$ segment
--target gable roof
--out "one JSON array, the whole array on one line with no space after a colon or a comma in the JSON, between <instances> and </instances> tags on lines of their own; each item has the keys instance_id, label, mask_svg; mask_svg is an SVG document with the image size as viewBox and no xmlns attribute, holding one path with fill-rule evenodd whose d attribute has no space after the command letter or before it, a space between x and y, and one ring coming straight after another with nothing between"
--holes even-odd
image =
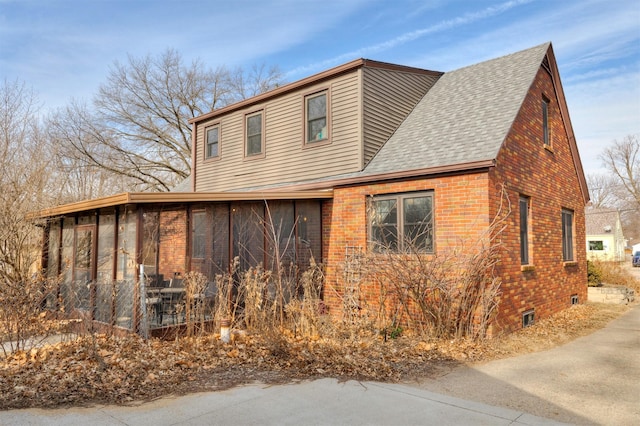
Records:
<instances>
[{"instance_id":1,"label":"gable roof","mask_svg":"<svg viewBox=\"0 0 640 426\"><path fill-rule=\"evenodd\" d=\"M192 125L207 120L244 108L263 102L308 86L332 79L342 74L349 73L361 68L374 68L401 71L406 71L419 74L432 75L438 77L444 73L435 71L361 58L324 71L294 82L286 84L271 90L226 106L196 117L191 118L188 122Z\"/></svg>"},{"instance_id":2,"label":"gable roof","mask_svg":"<svg viewBox=\"0 0 640 426\"><path fill-rule=\"evenodd\" d=\"M455 165L495 159L515 119L550 45L546 43L529 49L446 73L440 78L372 160L363 172L367 175L408 170Z\"/></svg>"},{"instance_id":3,"label":"gable roof","mask_svg":"<svg viewBox=\"0 0 640 426\"><path fill-rule=\"evenodd\" d=\"M548 42L531 48L445 73L427 93L384 145L362 171L312 180L270 186L271 190L286 189L312 189L399 178L454 172L468 172L494 166L497 156L541 66L545 67L551 74L575 170L585 205L589 202L589 193L551 44Z\"/></svg>"},{"instance_id":4,"label":"gable roof","mask_svg":"<svg viewBox=\"0 0 640 426\"><path fill-rule=\"evenodd\" d=\"M585 210L585 217L586 235L600 235L610 233L614 233L617 231L619 220L619 213L617 209L599 208L589 208Z\"/></svg>"}]
</instances>

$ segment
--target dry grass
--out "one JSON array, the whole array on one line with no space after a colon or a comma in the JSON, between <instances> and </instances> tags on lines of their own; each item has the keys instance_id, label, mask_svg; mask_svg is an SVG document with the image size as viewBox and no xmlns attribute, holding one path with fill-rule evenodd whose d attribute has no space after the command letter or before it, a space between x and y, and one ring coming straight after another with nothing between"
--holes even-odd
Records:
<instances>
[{"instance_id":1,"label":"dry grass","mask_svg":"<svg viewBox=\"0 0 640 426\"><path fill-rule=\"evenodd\" d=\"M618 262L605 262L596 260L592 263L597 267L600 272L603 285L620 285L628 287L635 290L636 294L640 294L640 268L633 268L629 262L620 263Z\"/></svg>"},{"instance_id":2,"label":"dry grass","mask_svg":"<svg viewBox=\"0 0 640 426\"><path fill-rule=\"evenodd\" d=\"M597 303L589 303L582 305L575 305L551 317L540 321L533 326L509 335L501 337L493 341L488 341L492 348L491 355L487 359L489 360L545 350L565 343L604 327L607 323L629 310L629 305L621 305Z\"/></svg>"},{"instance_id":3,"label":"dry grass","mask_svg":"<svg viewBox=\"0 0 640 426\"><path fill-rule=\"evenodd\" d=\"M28 407L52 407L101 403L125 404L175 394L222 389L249 382L282 383L322 377L384 381L399 381L426 378L468 362L480 362L548 348L592 332L627 310L626 306L589 304L575 306L547 320L542 320L532 327L502 338L481 342L466 340L426 340L405 335L385 342L381 336L372 334L346 338L296 337L288 332L266 338L260 335L235 334L231 344L222 344L216 335L200 336L169 341L143 340L133 336L123 338L92 336L27 351L18 351L0 361L0 409Z\"/></svg>"},{"instance_id":4,"label":"dry grass","mask_svg":"<svg viewBox=\"0 0 640 426\"><path fill-rule=\"evenodd\" d=\"M491 340L456 338L428 338L410 331L395 337L367 324L331 321L321 313L319 293L322 271L317 267L303 274L302 301L295 299L284 309L289 323L281 322L282 298L269 296L274 285L272 274L256 273L239 285L238 292L248 296L238 317L235 298L220 285L221 303L227 310L217 315L230 315L236 325L243 324L246 331L234 333L230 344L222 343L217 334L196 333L192 336L163 341L154 339L145 341L137 336L116 337L111 335L87 334L78 339L26 350L21 347L0 359L0 409L31 407L52 407L101 403L127 404L175 394L222 389L249 382L280 383L331 376L343 380L403 381L429 378L468 362L482 362L550 348L595 331L628 310L629 306L597 304L576 305L521 331ZM636 270L623 265L618 272L614 267L607 271L620 283L637 286ZM201 277L193 276L193 292L202 291ZM254 304L254 310L247 309L247 299ZM234 281L227 277L229 290Z\"/></svg>"}]
</instances>

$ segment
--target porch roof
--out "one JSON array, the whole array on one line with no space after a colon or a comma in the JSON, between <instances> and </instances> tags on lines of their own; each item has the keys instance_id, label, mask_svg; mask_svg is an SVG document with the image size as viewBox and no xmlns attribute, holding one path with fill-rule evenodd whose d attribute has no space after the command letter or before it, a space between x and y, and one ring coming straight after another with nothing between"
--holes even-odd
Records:
<instances>
[{"instance_id":1,"label":"porch roof","mask_svg":"<svg viewBox=\"0 0 640 426\"><path fill-rule=\"evenodd\" d=\"M178 203L216 202L235 201L255 201L278 200L323 199L333 199L333 190L315 190L313 191L293 191L271 192L260 191L244 192L172 192L153 193L143 192L125 193L67 204L41 210L30 214L31 219L45 218L73 213L131 204Z\"/></svg>"}]
</instances>

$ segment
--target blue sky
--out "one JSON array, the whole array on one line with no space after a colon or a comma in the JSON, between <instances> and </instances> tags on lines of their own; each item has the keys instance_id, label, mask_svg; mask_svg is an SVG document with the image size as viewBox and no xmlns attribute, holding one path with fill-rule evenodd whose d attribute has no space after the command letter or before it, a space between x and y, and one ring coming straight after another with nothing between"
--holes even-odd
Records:
<instances>
[{"instance_id":1,"label":"blue sky","mask_svg":"<svg viewBox=\"0 0 640 426\"><path fill-rule=\"evenodd\" d=\"M0 0L0 78L23 81L37 93L46 110L64 106L72 99L89 101L103 82L114 61L126 62L128 53L134 56L158 55L168 48L178 49L187 63L196 58L213 68L220 65L249 67L254 64L278 65L290 82L360 57L441 71L447 71L551 41L555 52L585 173L601 172L598 154L615 139L640 132L640 2L636 0L488 0L462 1L428 0L143 0Z\"/></svg>"}]
</instances>

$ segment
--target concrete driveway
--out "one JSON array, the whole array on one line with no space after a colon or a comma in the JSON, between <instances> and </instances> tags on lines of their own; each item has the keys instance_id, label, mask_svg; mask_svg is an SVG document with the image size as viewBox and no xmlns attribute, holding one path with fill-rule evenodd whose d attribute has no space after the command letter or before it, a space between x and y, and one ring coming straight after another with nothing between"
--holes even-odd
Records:
<instances>
[{"instance_id":1,"label":"concrete driveway","mask_svg":"<svg viewBox=\"0 0 640 426\"><path fill-rule=\"evenodd\" d=\"M624 425L640 425L640 305L636 302L630 311L610 323L604 328L589 335L549 350L491 362L470 368L466 367L456 369L441 377L423 382L417 385L422 389L529 413L562 422L577 424Z\"/></svg>"},{"instance_id":2,"label":"concrete driveway","mask_svg":"<svg viewBox=\"0 0 640 426\"><path fill-rule=\"evenodd\" d=\"M633 309L601 330L562 346L550 350L492 362L477 366L458 368L439 378L416 384L388 384L352 381L343 383L330 379L280 386L251 385L220 392L203 393L174 398L167 398L131 407L109 406L49 410L33 409L0 412L0 425L208 425L221 424L245 425L268 424L291 425L338 424L361 425L408 425L419 424L458 425L556 424L562 422L577 424L632 425L640 424L640 305L636 304Z\"/></svg>"}]
</instances>

